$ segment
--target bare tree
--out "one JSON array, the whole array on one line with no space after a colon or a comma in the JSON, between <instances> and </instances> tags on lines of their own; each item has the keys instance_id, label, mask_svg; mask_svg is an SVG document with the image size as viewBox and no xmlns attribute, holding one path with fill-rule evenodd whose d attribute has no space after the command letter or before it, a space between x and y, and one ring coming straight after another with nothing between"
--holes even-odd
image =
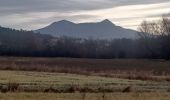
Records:
<instances>
[{"instance_id":1,"label":"bare tree","mask_svg":"<svg viewBox=\"0 0 170 100\"><path fill-rule=\"evenodd\" d=\"M170 33L170 19L168 17L164 17L163 15L161 25L162 30L162 34L163 36L167 36L168 35L169 37Z\"/></svg>"},{"instance_id":2,"label":"bare tree","mask_svg":"<svg viewBox=\"0 0 170 100\"><path fill-rule=\"evenodd\" d=\"M170 21L169 17L165 16L163 16L161 20L149 22L145 21L142 22L138 28L139 32L140 31L139 35L143 41L144 45L145 45L146 49L148 49L152 55L160 56L165 55L163 56L169 57L169 53L168 52L170 49L169 42L170 44Z\"/></svg>"}]
</instances>

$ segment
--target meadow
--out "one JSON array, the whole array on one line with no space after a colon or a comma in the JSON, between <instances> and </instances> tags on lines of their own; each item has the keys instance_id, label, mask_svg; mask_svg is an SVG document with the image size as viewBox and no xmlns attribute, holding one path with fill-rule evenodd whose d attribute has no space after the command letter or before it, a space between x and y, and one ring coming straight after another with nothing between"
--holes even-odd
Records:
<instances>
[{"instance_id":1,"label":"meadow","mask_svg":"<svg viewBox=\"0 0 170 100\"><path fill-rule=\"evenodd\" d=\"M159 60L135 59L113 59L115 60L107 59L91 59L57 58L43 58L9 57L0 57L0 99L3 100L65 100L169 100L170 96L170 91L169 70L170 61L157 59Z\"/></svg>"},{"instance_id":2,"label":"meadow","mask_svg":"<svg viewBox=\"0 0 170 100\"><path fill-rule=\"evenodd\" d=\"M47 72L68 73L83 75L98 76L108 77L121 78L131 79L150 80L160 81L163 80L170 81L170 61L166 60L158 59L89 59L69 58L41 58L21 57L0 57L0 69L3 70L13 70L30 71Z\"/></svg>"},{"instance_id":3,"label":"meadow","mask_svg":"<svg viewBox=\"0 0 170 100\"><path fill-rule=\"evenodd\" d=\"M3 92L45 92L64 93L84 92L94 93L107 92L105 93L116 92L123 92L126 88L130 88L124 92L169 92L170 90L170 82L166 81L153 81L145 80L147 81L141 80L133 80L117 78L113 78L94 76L90 76L82 75L59 73L40 72L20 71L0 71L0 90Z\"/></svg>"}]
</instances>

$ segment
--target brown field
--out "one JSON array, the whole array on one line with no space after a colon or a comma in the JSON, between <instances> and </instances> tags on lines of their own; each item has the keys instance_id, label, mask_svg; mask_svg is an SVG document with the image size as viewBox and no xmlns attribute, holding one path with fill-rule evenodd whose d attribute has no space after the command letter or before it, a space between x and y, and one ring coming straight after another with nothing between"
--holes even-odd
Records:
<instances>
[{"instance_id":1,"label":"brown field","mask_svg":"<svg viewBox=\"0 0 170 100\"><path fill-rule=\"evenodd\" d=\"M43 58L15 57L1 57L0 60L0 69L3 70L17 70L30 71L49 72L68 73L78 74L89 75L94 75L108 77L113 77L131 79L149 80L153 80L158 81L165 80L170 81L170 76L169 78L170 72L170 61L164 60L158 60L136 59L91 59L61 58Z\"/></svg>"}]
</instances>

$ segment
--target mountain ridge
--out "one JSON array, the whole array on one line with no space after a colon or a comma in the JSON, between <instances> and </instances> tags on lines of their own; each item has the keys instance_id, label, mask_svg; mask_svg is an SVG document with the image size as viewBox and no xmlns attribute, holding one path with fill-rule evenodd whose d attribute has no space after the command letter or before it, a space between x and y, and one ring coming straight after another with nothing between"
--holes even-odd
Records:
<instances>
[{"instance_id":1,"label":"mountain ridge","mask_svg":"<svg viewBox=\"0 0 170 100\"><path fill-rule=\"evenodd\" d=\"M70 21L64 20L60 20L62 21L55 22L43 28L34 31L44 34L47 34L58 37L64 36L78 38L85 38L102 39L113 39L126 38L133 39L137 37L137 31L123 28L124 27L117 26L110 21L111 20L105 19L105 20L98 22L79 23L75 23Z\"/></svg>"}]
</instances>

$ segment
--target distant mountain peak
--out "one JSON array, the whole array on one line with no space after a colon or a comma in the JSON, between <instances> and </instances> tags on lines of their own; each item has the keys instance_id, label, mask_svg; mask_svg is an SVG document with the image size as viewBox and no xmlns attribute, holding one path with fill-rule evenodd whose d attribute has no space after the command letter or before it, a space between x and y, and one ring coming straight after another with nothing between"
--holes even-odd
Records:
<instances>
[{"instance_id":1,"label":"distant mountain peak","mask_svg":"<svg viewBox=\"0 0 170 100\"><path fill-rule=\"evenodd\" d=\"M105 24L109 24L112 25L110 24L114 25L110 20L106 19L102 21L101 22L101 23Z\"/></svg>"},{"instance_id":2,"label":"distant mountain peak","mask_svg":"<svg viewBox=\"0 0 170 100\"><path fill-rule=\"evenodd\" d=\"M52 23L52 25L61 24L76 24L72 22L67 20L60 20L60 21Z\"/></svg>"},{"instance_id":3,"label":"distant mountain peak","mask_svg":"<svg viewBox=\"0 0 170 100\"><path fill-rule=\"evenodd\" d=\"M108 19L106 19L101 22L109 23L113 23Z\"/></svg>"}]
</instances>

